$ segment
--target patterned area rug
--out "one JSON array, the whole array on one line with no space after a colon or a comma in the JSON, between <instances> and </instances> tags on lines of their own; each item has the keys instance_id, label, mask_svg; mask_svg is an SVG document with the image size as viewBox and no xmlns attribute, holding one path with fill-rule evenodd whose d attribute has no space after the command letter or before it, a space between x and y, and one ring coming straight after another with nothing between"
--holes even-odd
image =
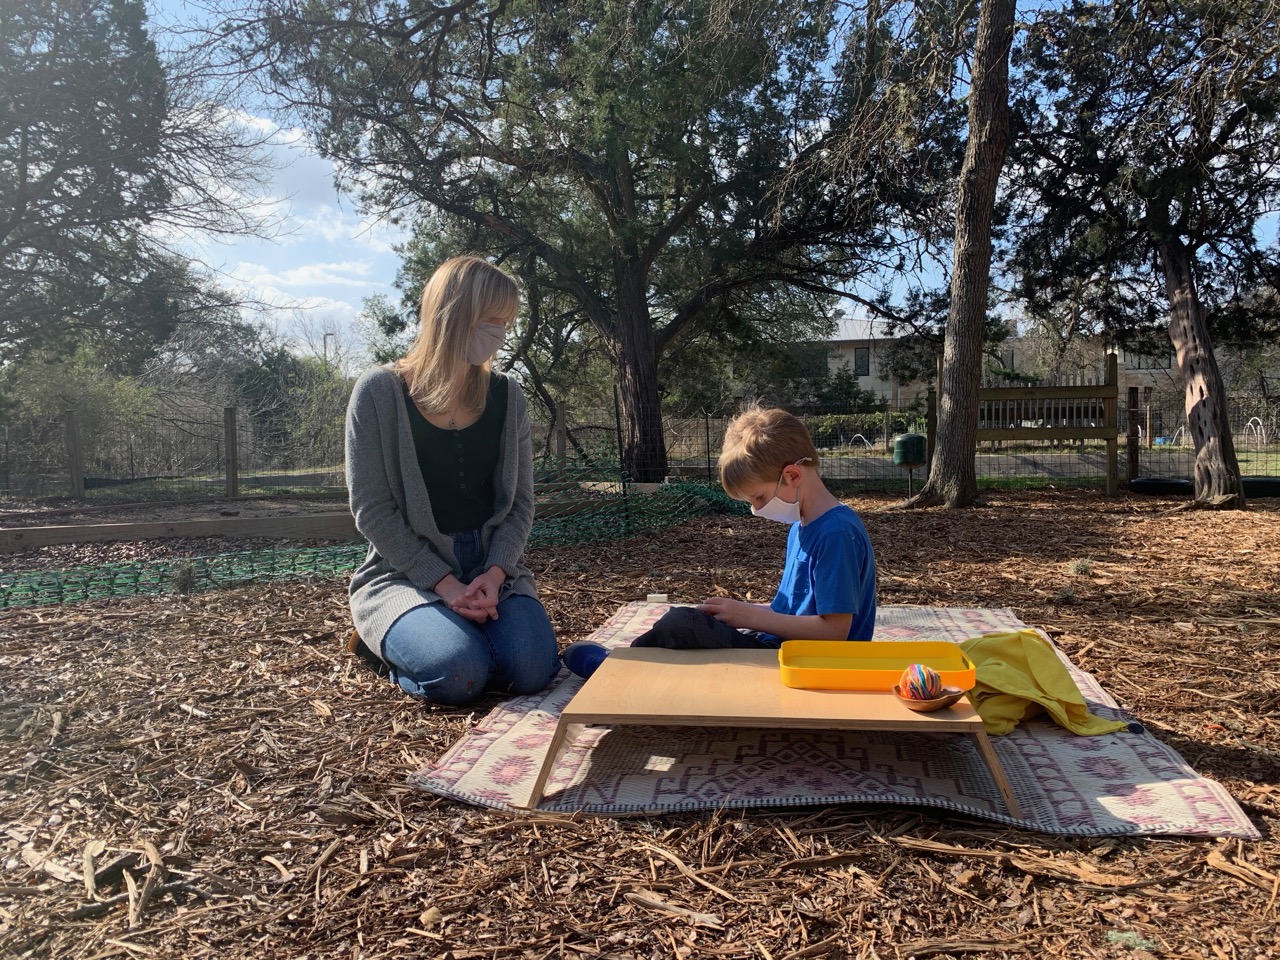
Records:
<instances>
[{"instance_id":1,"label":"patterned area rug","mask_svg":"<svg viewBox=\"0 0 1280 960\"><path fill-rule=\"evenodd\" d=\"M995 783L971 739L963 735L668 727L586 727L567 750L551 775L540 810L612 815L704 810L846 804L891 804L935 808L1049 833L1073 835L1187 835L1259 838L1259 832L1221 785L1197 775L1176 752L1146 732L1124 732L1096 737L1078 737L1046 720L1035 720L991 741L1024 811L1023 820L1005 813ZM562 710L583 682L563 671L544 692L501 703L435 763L410 777L411 784L435 794L499 809L516 810L526 804ZM1007 609L881 607L875 640L947 639L957 642L986 633L1026 627ZM624 605L592 637L608 646L625 646L659 618L667 604L639 602ZM1060 653L1093 712L1110 717L1127 717L1091 676L1075 667Z\"/></svg>"}]
</instances>

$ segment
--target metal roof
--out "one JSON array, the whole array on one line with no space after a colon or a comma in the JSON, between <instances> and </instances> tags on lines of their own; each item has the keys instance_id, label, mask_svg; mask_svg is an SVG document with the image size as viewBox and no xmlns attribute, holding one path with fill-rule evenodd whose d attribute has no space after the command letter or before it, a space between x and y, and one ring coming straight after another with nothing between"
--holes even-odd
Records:
<instances>
[{"instance_id":1,"label":"metal roof","mask_svg":"<svg viewBox=\"0 0 1280 960\"><path fill-rule=\"evenodd\" d=\"M834 334L827 338L827 342L863 341L883 339L892 339L888 333L885 325L885 321L873 320L861 317L846 317L839 318Z\"/></svg>"}]
</instances>

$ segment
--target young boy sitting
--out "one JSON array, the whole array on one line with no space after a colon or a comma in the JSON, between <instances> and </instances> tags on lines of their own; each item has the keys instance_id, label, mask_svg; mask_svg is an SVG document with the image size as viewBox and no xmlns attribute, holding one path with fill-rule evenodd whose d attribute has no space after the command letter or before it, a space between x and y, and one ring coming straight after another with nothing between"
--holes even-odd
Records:
<instances>
[{"instance_id":1,"label":"young boy sitting","mask_svg":"<svg viewBox=\"0 0 1280 960\"><path fill-rule=\"evenodd\" d=\"M818 471L819 455L805 426L784 410L754 407L737 416L728 427L719 461L720 484L731 497L748 502L754 515L790 525L783 573L776 595L768 605L712 596L696 607L673 607L649 630L631 645L683 649L777 647L785 639L870 640L875 625L875 557L865 527L852 509L838 501L827 489ZM570 672L588 677L609 653L604 646L581 640L567 647L562 657Z\"/></svg>"}]
</instances>

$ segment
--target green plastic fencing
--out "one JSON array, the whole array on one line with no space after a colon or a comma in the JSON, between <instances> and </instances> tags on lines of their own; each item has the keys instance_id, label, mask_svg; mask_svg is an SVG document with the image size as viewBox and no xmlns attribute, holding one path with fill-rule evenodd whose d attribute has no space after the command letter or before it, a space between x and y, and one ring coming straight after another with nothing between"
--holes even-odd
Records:
<instances>
[{"instance_id":1,"label":"green plastic fencing","mask_svg":"<svg viewBox=\"0 0 1280 960\"><path fill-rule=\"evenodd\" d=\"M263 548L204 556L83 566L59 570L37 570L0 573L0 609L170 593L192 593L244 585L327 577L347 577L364 558L368 546L355 542L332 546ZM719 488L696 483L669 483L650 493L636 494L620 486L592 497L552 500L534 523L529 544L534 548L624 539L649 529L712 513L746 513L745 506L728 498Z\"/></svg>"},{"instance_id":2,"label":"green plastic fencing","mask_svg":"<svg viewBox=\"0 0 1280 960\"><path fill-rule=\"evenodd\" d=\"M37 605L69 603L108 598L169 593L192 593L222 587L348 574L365 554L364 546L352 543L338 547L261 549L204 556L76 567L62 570L41 570L0 574L0 609Z\"/></svg>"}]
</instances>

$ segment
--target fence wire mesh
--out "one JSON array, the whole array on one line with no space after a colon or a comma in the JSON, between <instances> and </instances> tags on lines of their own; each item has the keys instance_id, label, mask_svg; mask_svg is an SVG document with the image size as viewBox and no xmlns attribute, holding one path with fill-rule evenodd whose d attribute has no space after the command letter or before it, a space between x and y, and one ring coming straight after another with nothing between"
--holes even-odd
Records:
<instances>
[{"instance_id":1,"label":"fence wire mesh","mask_svg":"<svg viewBox=\"0 0 1280 960\"><path fill-rule=\"evenodd\" d=\"M92 437L69 439L66 419L4 428L0 465L0 497L17 506L69 498L75 487L69 452L79 447L84 501L109 503L218 498L227 494L229 470L235 472L240 496L316 493L345 497L342 464L342 418L335 413L286 443L253 418L213 420L145 419L129 429L99 428ZM531 546L614 541L651 528L714 512L746 512L718 487L717 464L727 417L665 417L662 424L666 461L662 483L636 483L624 463L624 431L615 410L533 416L532 429L537 504ZM0 573L0 608L212 587L320 575L347 575L364 554L363 544L344 544L330 547L262 549L210 556L68 569ZM906 470L893 462L895 437L928 430L924 408L897 410L884 406L864 410L797 410L820 450L823 477L839 495L876 491L904 495L925 480L926 468ZM980 485L989 487L1106 486L1108 464L1105 439L980 441L974 461ZM1136 407L1132 430L1140 477L1190 479L1195 456L1182 411L1146 404ZM1230 411L1237 456L1245 476L1280 477L1280 404L1267 400L1233 401ZM1078 407L1008 407L984 410L987 426L1039 423L1095 424L1101 420L1101 409ZM1120 480L1125 479L1129 409L1122 396L1117 408Z\"/></svg>"},{"instance_id":2,"label":"fence wire mesh","mask_svg":"<svg viewBox=\"0 0 1280 960\"><path fill-rule=\"evenodd\" d=\"M269 423L240 413L229 428L226 420L148 417L123 424L97 417L93 434L71 438L72 425L63 418L5 426L0 441L0 500L37 503L77 496L71 451L77 450L84 501L113 503L222 497L315 494L345 496L342 459L343 420L336 410L326 419L281 436ZM903 433L925 433L924 410L881 408L871 410L799 411L823 457L823 475L852 489L894 491L903 486L904 472L892 463L893 439ZM569 411L562 424L548 416L533 420L535 464L539 483L569 483L584 495L615 492L630 480L636 463L624 466L624 435L614 411ZM1107 472L1105 440L1023 439L980 441L975 454L979 481L995 486L1102 485ZM1190 479L1195 456L1183 410L1145 404L1135 407L1139 476ZM716 465L727 417L668 417L662 421L666 482L717 485ZM1267 399L1232 400L1229 416L1240 469L1245 476L1280 477L1280 402ZM1018 424L1102 425L1103 415L1100 403L1039 402L983 404L980 427L993 430ZM1122 395L1118 403L1117 430L1123 449L1129 429L1129 408Z\"/></svg>"},{"instance_id":3,"label":"fence wire mesh","mask_svg":"<svg viewBox=\"0 0 1280 960\"><path fill-rule=\"evenodd\" d=\"M36 501L49 498L70 496L72 492L64 420L58 418L46 420L27 420L21 423L4 425L2 433L3 446L0 450L0 498Z\"/></svg>"}]
</instances>

